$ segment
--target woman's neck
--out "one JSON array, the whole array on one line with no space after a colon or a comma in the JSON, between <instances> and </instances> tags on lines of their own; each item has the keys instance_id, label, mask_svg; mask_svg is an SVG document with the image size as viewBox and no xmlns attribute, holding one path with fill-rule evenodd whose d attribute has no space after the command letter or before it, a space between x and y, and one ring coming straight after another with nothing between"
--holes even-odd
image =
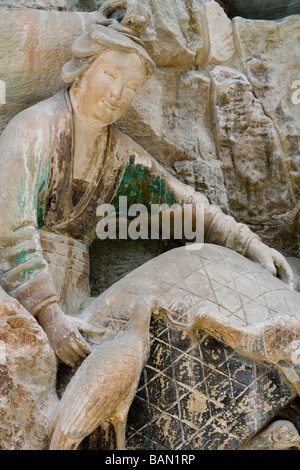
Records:
<instances>
[{"instance_id":1,"label":"woman's neck","mask_svg":"<svg viewBox=\"0 0 300 470\"><path fill-rule=\"evenodd\" d=\"M101 126L94 120L89 119L82 115L80 113L72 101L72 92L70 95L74 114L74 146L73 169L73 179L78 184L84 186L91 182L94 173L101 163L106 144L108 127Z\"/></svg>"}]
</instances>

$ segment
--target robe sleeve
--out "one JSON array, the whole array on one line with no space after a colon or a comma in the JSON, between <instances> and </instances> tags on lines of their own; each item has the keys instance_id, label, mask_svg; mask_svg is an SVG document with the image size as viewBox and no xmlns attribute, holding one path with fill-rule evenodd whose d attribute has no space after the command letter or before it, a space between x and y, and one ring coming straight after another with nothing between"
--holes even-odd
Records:
<instances>
[{"instance_id":1,"label":"robe sleeve","mask_svg":"<svg viewBox=\"0 0 300 470\"><path fill-rule=\"evenodd\" d=\"M30 109L21 113L10 122L0 138L0 280L0 284L7 293L18 300L35 317L42 309L59 300L46 262L43 256L37 225L38 197L40 188L44 184L49 170L45 156L45 148L49 143L49 132L44 117L34 113Z\"/></svg>"},{"instance_id":2,"label":"robe sleeve","mask_svg":"<svg viewBox=\"0 0 300 470\"><path fill-rule=\"evenodd\" d=\"M165 169L139 145L134 144L133 152L136 155L135 160L139 165L143 164L149 168L153 174L163 179L174 200L182 205L187 204L191 204L202 209L197 213L205 219L199 222L204 224L204 242L210 243L226 247L240 254L245 255L251 242L255 239L260 240L260 237L253 232L247 225L238 222L231 216L224 214L220 207L210 203L206 196L201 193L196 191L191 187L181 182L173 176Z\"/></svg>"}]
</instances>

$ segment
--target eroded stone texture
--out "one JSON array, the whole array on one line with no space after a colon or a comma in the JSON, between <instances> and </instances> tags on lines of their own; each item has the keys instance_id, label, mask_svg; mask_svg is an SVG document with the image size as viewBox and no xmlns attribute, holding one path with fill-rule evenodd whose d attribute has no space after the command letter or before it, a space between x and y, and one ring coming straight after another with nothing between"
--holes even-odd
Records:
<instances>
[{"instance_id":1,"label":"eroded stone texture","mask_svg":"<svg viewBox=\"0 0 300 470\"><path fill-rule=\"evenodd\" d=\"M231 45L225 44L223 52L205 44L207 28L202 35L202 20L194 15L202 12L197 1L188 5L179 2L171 15L172 21L167 26L165 19L170 3L166 1L163 5L150 1L155 17L156 29L145 38L149 49L160 67L157 73L158 80L144 87L138 104L134 105L124 127L133 137L137 134L139 140L161 162L181 174L182 179L206 190L212 201L227 206L226 183L232 210L240 221L247 216L252 225L260 223L262 235L267 236L266 228L274 231L280 217L284 220L275 236L282 236L283 226L291 234L286 214L292 212L295 202L284 160L284 155L273 123L266 115L261 104L255 97L249 81L246 76L236 70L220 67L219 71L230 70L229 75L215 76L216 67L212 72L216 93L215 97L216 111L217 144L220 161L225 165L225 186L221 170L221 164L217 161L212 128L215 123L208 118L211 101L211 79L208 71L194 69L195 64L205 66L210 49L209 62L227 61L233 57L234 51L231 32L228 37ZM234 448L272 417L275 412L295 395L281 375L266 366L255 377L255 381L247 383L241 392L239 380L236 390L230 381L229 388L238 392L229 396L236 401L229 403L230 407L218 409L216 416L212 414L213 404L223 403L218 394L222 387L218 384L232 378L213 364L211 392L194 390L193 394L187 398L190 391L182 376L188 367L191 346L180 339L178 348L169 338L172 334L170 328L158 333L158 355L153 351L150 368L151 373L162 375L159 392L153 385L154 395L147 407L155 410L151 419L151 438L154 439L152 424L157 426L156 443L169 439L167 446L186 448L190 445L203 448ZM137 288L160 294L166 302L178 298L182 299L183 292L187 292L193 306L204 300L209 302L201 304L205 308L215 308L226 316L234 315L236 320L252 325L275 312L281 314L286 310L291 313L290 298L282 288L281 297L271 292L267 279L259 271L258 284L267 288L263 293L257 291L255 301L247 293L249 288L239 284L241 273L228 279L226 275L236 272L235 266L222 263L225 259L216 257L213 261L220 261L220 266L207 266L207 262L196 269L183 268L184 278L188 278L188 282L181 285L176 277L177 264L170 267L171 277L167 274L160 278L156 271L155 281L149 279L140 283ZM40 32L47 23L40 22L41 15L35 23L29 24L33 16L28 17L28 25L34 39L27 43L28 36L22 37L29 51L24 68L29 66L26 84L14 104L28 105L26 94L32 83L32 75L44 73L41 82L48 81L48 93L55 91L60 82L58 70L53 74L51 86L51 62L57 53L60 59L70 52L69 34L79 34L85 26L82 15L68 16L63 18L74 18L73 31L69 30L66 38L60 37L60 47L67 47L62 51L57 45L46 55L47 47L38 47L41 36L35 36L36 27ZM161 348L166 347L187 358L178 373L178 381L186 389L181 396L179 385L172 388L166 385L165 353ZM120 303L102 319L104 324L116 331L124 326L130 311L130 295L135 295L135 291L128 291L129 297L121 295ZM227 173L229 167L225 164L229 156L239 181L233 188ZM252 410L246 420L240 423L235 409L243 410L246 405ZM11 390L12 384L4 367L2 376L6 379L1 393L8 394ZM213 40L213 27L206 24L211 40L221 43L226 30ZM52 20L58 36L63 29L56 13ZM178 401L185 399L185 406L173 410L174 404L171 398L175 394ZM182 308L190 309L186 303L175 307L174 314L179 317L185 313ZM163 416L155 415L158 395L167 403L158 407ZM258 418L251 407L255 398L263 396L258 402ZM234 428L222 427L222 421L217 420L221 418L234 423ZM248 287L257 273L251 271L245 282ZM144 97L152 97L151 107L146 109ZM198 354L203 356L208 349L206 342ZM178 419L187 425L185 429L179 422L180 432L177 437ZM37 60L39 50L48 62ZM8 77L9 55L5 56L6 72ZM10 51L22 51L22 42ZM45 34L47 40L55 35L52 30ZM244 368L244 360L234 357L235 362L243 361L238 368ZM233 93L223 93L228 84ZM269 185L269 177L273 178L277 184ZM204 417L197 415L197 409L203 410ZM270 224L269 217L274 217L274 227ZM291 303L296 310L297 301L292 299ZM18 17L14 15L6 18L14 21ZM43 64L43 69L36 68L36 63ZM226 127L228 123L233 125L228 133ZM200 377L195 387L200 387L202 381ZM265 210L256 210L263 203ZM213 352L214 360L219 361L218 356ZM161 43L171 45L170 47L161 47ZM211 413L207 415L206 402ZM232 100L234 104L234 109L229 108ZM121 315L125 304L125 317ZM268 242L272 244L272 238L268 236ZM22 34L24 24L20 22ZM91 14L86 23L93 19ZM268 220L263 219L265 211ZM22 64L21 55L17 60ZM289 243L287 236L283 242ZM173 427L173 417L177 422ZM20 74L19 63L16 69ZM34 100L42 99L35 95ZM250 432L244 436L245 429ZM212 279L208 285L207 278ZM250 106L247 110L244 103ZM17 90L18 81L14 85ZM45 68L50 63L50 69Z\"/></svg>"},{"instance_id":2,"label":"eroded stone texture","mask_svg":"<svg viewBox=\"0 0 300 470\"><path fill-rule=\"evenodd\" d=\"M76 0L76 7L77 11L87 11L91 12L96 10L100 7L103 2L104 4L104 0Z\"/></svg>"},{"instance_id":3,"label":"eroded stone texture","mask_svg":"<svg viewBox=\"0 0 300 470\"><path fill-rule=\"evenodd\" d=\"M294 277L294 289L300 292L300 262L299 258L292 257L288 257L287 260L291 267L293 271Z\"/></svg>"},{"instance_id":4,"label":"eroded stone texture","mask_svg":"<svg viewBox=\"0 0 300 470\"><path fill-rule=\"evenodd\" d=\"M56 369L56 360L55 355L49 345L46 335L33 317L15 300L11 299L0 287L0 423L0 443L1 450L31 450L46 449L48 445L47 433L51 415L58 401L55 393Z\"/></svg>"},{"instance_id":5,"label":"eroded stone texture","mask_svg":"<svg viewBox=\"0 0 300 470\"><path fill-rule=\"evenodd\" d=\"M298 44L300 39L299 26L299 17L295 16L280 22L252 21L236 18L234 24L244 64L255 95L260 101L265 112L272 120L278 134L281 146L288 162L290 177L297 200L299 200L300 191L299 170L300 172L299 153L300 115L300 106L293 102L293 94L296 88L292 88L295 81L299 79L299 72L300 54ZM299 213L295 220L295 232L299 234Z\"/></svg>"},{"instance_id":6,"label":"eroded stone texture","mask_svg":"<svg viewBox=\"0 0 300 470\"><path fill-rule=\"evenodd\" d=\"M3 46L0 59L0 78L6 85L6 104L1 107L0 120L0 133L4 130L10 119L24 109L41 100L48 98L63 88L64 84L61 78L61 68L69 60L71 47L75 39L82 31L93 23L93 15L86 13L59 13L52 11L40 12L36 10L18 10L12 11L0 10L0 41Z\"/></svg>"},{"instance_id":7,"label":"eroded stone texture","mask_svg":"<svg viewBox=\"0 0 300 470\"><path fill-rule=\"evenodd\" d=\"M214 1L209 1L205 3L205 14L206 12L208 30L210 47L209 56L209 62L214 63L225 62L231 59L234 55L236 51L234 41L232 23L227 16L223 9Z\"/></svg>"},{"instance_id":8,"label":"eroded stone texture","mask_svg":"<svg viewBox=\"0 0 300 470\"><path fill-rule=\"evenodd\" d=\"M286 158L276 129L272 121L265 113L260 101L256 98L252 87L246 76L234 69L228 67L216 66L211 71L213 83L213 97L216 138L219 158L222 162L231 213L241 221L250 225L255 225L256 230L271 245L284 249L292 239L294 231L294 223L296 202L290 179Z\"/></svg>"},{"instance_id":9,"label":"eroded stone texture","mask_svg":"<svg viewBox=\"0 0 300 470\"><path fill-rule=\"evenodd\" d=\"M143 38L150 55L158 66L171 67L181 66L185 67L189 65L193 66L195 62L195 58L199 55L201 56L206 48L203 35L202 2L198 0L183 1L175 2L171 0L166 0L162 2L158 0L143 0L143 3L148 4L152 12L152 23L145 34Z\"/></svg>"},{"instance_id":10,"label":"eroded stone texture","mask_svg":"<svg viewBox=\"0 0 300 470\"><path fill-rule=\"evenodd\" d=\"M170 1L160 2L149 0L149 5L152 11L152 22L143 39L150 54L158 66L157 72L143 87L136 97L128 113L118 122L118 126L143 146L163 165L177 175L179 179L188 184L192 184L197 190L203 190L213 203L219 204L223 209L228 209L227 197L220 163L217 159L215 145L211 130L210 107L211 80L208 73L203 69L195 70L195 62L205 66L208 59L210 43L207 37L208 23L204 6L201 1L185 2L175 2ZM220 32L224 17L215 18L212 11L212 21ZM224 48L218 47L220 57Z\"/></svg>"}]
</instances>

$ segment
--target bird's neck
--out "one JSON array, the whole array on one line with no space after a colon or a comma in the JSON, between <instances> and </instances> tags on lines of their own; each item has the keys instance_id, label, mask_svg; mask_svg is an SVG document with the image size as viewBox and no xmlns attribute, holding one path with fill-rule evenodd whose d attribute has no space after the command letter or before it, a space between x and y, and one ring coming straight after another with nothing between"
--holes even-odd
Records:
<instances>
[{"instance_id":1,"label":"bird's neck","mask_svg":"<svg viewBox=\"0 0 300 470\"><path fill-rule=\"evenodd\" d=\"M142 337L149 335L150 322L151 316L151 312L150 310L146 312L142 311L136 311L131 319L128 324L127 331L132 333L137 334Z\"/></svg>"}]
</instances>

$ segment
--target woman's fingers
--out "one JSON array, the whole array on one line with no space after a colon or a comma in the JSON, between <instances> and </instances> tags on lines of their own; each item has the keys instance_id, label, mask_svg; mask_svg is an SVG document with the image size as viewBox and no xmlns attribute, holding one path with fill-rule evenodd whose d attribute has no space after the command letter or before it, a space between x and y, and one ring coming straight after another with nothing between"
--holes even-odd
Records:
<instances>
[{"instance_id":1,"label":"woman's fingers","mask_svg":"<svg viewBox=\"0 0 300 470\"><path fill-rule=\"evenodd\" d=\"M105 328L100 328L93 325L79 318L72 317L72 322L77 326L78 330L86 334L89 334L95 336L103 336L106 332Z\"/></svg>"},{"instance_id":2,"label":"woman's fingers","mask_svg":"<svg viewBox=\"0 0 300 470\"><path fill-rule=\"evenodd\" d=\"M79 357L84 358L88 355L89 355L91 351L88 345L83 338L78 335L73 333L72 335L71 333L69 340L69 344L72 349Z\"/></svg>"},{"instance_id":3,"label":"woman's fingers","mask_svg":"<svg viewBox=\"0 0 300 470\"><path fill-rule=\"evenodd\" d=\"M250 245L248 249L247 256L252 260L258 262L264 266L272 275L277 277L291 286L293 286L293 274L292 270L283 255L276 250L269 247L257 239L254 239Z\"/></svg>"},{"instance_id":4,"label":"woman's fingers","mask_svg":"<svg viewBox=\"0 0 300 470\"><path fill-rule=\"evenodd\" d=\"M57 349L56 353L60 360L70 367L74 368L79 364L80 360L78 356L70 349L65 345Z\"/></svg>"},{"instance_id":5,"label":"woman's fingers","mask_svg":"<svg viewBox=\"0 0 300 470\"><path fill-rule=\"evenodd\" d=\"M272 250L272 255L274 264L277 270L277 277L285 282L289 284L293 287L293 272L291 268L285 259L280 253L275 250Z\"/></svg>"},{"instance_id":6,"label":"woman's fingers","mask_svg":"<svg viewBox=\"0 0 300 470\"><path fill-rule=\"evenodd\" d=\"M277 277L278 272L275 264L273 258L269 257L271 258L267 258L264 264L262 263L274 277Z\"/></svg>"},{"instance_id":7,"label":"woman's fingers","mask_svg":"<svg viewBox=\"0 0 300 470\"><path fill-rule=\"evenodd\" d=\"M91 351L88 345L85 341L79 334L75 332L71 332L68 337L64 339L64 342L58 350L57 353L60 359L68 365L73 368L77 366L89 355Z\"/></svg>"}]
</instances>

